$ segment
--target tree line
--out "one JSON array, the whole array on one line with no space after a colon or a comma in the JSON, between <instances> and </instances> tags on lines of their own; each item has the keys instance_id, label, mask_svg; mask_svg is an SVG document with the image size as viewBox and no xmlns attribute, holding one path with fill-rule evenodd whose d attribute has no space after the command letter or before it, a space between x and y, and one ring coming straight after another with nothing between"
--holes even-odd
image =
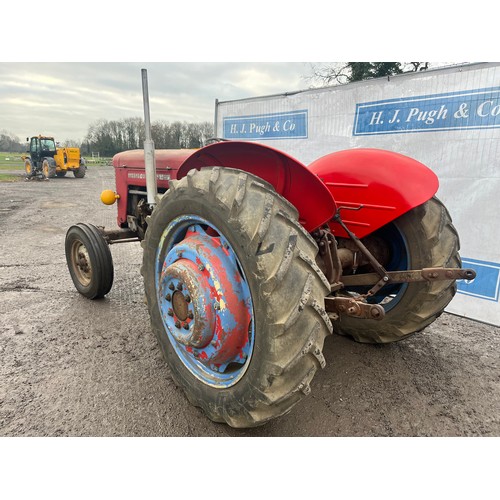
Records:
<instances>
[{"instance_id":1,"label":"tree line","mask_svg":"<svg viewBox=\"0 0 500 500\"><path fill-rule=\"evenodd\" d=\"M145 137L145 128L143 118L128 118L116 121L99 120L90 125L87 135L81 146L83 154L98 153L102 156L112 156L120 151L143 148ZM169 149L198 148L203 146L207 140L214 137L214 128L212 123L208 122L197 123L156 121L151 124L151 135L156 149Z\"/></svg>"},{"instance_id":2,"label":"tree line","mask_svg":"<svg viewBox=\"0 0 500 500\"><path fill-rule=\"evenodd\" d=\"M12 134L7 131L2 130L0 133L0 151L4 152L15 153L21 153L25 151L25 144L20 142L19 138Z\"/></svg>"},{"instance_id":3,"label":"tree line","mask_svg":"<svg viewBox=\"0 0 500 500\"><path fill-rule=\"evenodd\" d=\"M142 149L145 138L145 126L142 118L127 118L120 120L108 120L102 119L94 122L89 126L87 135L83 141L77 141L70 139L61 142L56 136L56 142L60 142L62 146L80 147L83 155L98 154L102 157L110 157L119 152L132 149ZM151 135L156 149L169 149L198 148L203 146L207 140L214 137L214 128L211 122L194 123L182 122L178 121L171 123L163 121L156 121L151 124ZM0 151L13 152L26 152L26 143L7 131L0 131Z\"/></svg>"}]
</instances>

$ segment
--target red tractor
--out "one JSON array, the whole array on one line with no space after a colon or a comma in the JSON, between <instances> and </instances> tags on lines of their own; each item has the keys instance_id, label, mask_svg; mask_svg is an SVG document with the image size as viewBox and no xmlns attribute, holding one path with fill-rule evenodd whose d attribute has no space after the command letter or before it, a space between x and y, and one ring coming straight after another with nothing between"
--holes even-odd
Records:
<instances>
[{"instance_id":1,"label":"red tractor","mask_svg":"<svg viewBox=\"0 0 500 500\"><path fill-rule=\"evenodd\" d=\"M361 342L382 343L397 341L425 328L439 316L455 294L457 279L474 279L474 270L461 268L458 236L446 208L435 196L439 183L434 173L416 160L386 150L356 149L328 154L307 166L279 150L253 142L219 141L197 150L153 150L149 145L148 132L144 150L128 151L115 155L116 192L104 192L101 199L108 204L118 201L118 230L107 230L83 223L69 227L66 238L66 258L76 290L90 299L103 298L111 289L114 271L108 244L117 241L140 241L144 251L141 268L151 323L176 383L182 387L191 403L202 408L210 419L237 427L254 427L286 413L309 392L315 372L327 364L322 352L325 337L335 331Z\"/></svg>"}]
</instances>

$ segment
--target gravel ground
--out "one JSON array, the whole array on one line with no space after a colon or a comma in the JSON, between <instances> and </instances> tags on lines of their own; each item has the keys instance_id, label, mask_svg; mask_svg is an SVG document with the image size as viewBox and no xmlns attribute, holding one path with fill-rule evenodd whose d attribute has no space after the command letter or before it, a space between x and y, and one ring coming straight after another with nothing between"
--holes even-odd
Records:
<instances>
[{"instance_id":1,"label":"gravel ground","mask_svg":"<svg viewBox=\"0 0 500 500\"><path fill-rule=\"evenodd\" d=\"M99 200L100 190L114 187L112 167L89 168L85 179L75 179L72 175L47 181L0 183L0 359L0 436L422 436L500 436L500 328L445 314L423 332L399 343L383 346L361 345L339 336L330 336L325 343L324 354L328 365L314 378L311 394L289 414L262 427L249 430L237 430L209 421L199 409L191 406L173 382L149 325L140 273L141 249L137 242L111 246L115 267L115 283L106 299L90 302L76 292L66 267L63 242L67 228L78 221L115 228L115 208L102 205Z\"/></svg>"}]
</instances>

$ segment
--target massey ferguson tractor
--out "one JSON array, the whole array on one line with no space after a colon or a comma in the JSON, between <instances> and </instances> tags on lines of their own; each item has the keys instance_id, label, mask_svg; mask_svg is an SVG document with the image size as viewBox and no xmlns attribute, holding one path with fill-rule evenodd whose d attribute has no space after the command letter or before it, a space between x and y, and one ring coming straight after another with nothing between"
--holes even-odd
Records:
<instances>
[{"instance_id":1,"label":"massey ferguson tractor","mask_svg":"<svg viewBox=\"0 0 500 500\"><path fill-rule=\"evenodd\" d=\"M374 149L357 149L333 152L307 165L276 149L258 143L220 140L196 150L154 150L150 136L146 70L142 70L146 132L145 149L118 153L113 159L117 191L103 191L102 202L117 205L117 228L108 230L82 222L68 229L65 245L68 268L77 290L88 299L103 298L111 289L114 273L109 243L140 240L143 250L142 273L151 324L174 378L192 404L202 408L210 419L237 427L258 426L284 414L309 393L315 372L327 364L322 352L325 337L334 331L365 343L397 342L429 326L443 311L456 292L456 279L474 279L475 271L461 268L459 238L446 208L435 196L439 184L436 175L420 162L393 152Z\"/></svg>"}]
</instances>

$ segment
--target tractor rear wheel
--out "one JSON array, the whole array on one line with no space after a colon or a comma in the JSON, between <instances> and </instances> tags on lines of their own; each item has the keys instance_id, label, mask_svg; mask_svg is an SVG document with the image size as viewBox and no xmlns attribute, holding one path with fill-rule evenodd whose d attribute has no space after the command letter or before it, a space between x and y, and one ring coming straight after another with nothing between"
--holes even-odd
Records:
<instances>
[{"instance_id":1,"label":"tractor rear wheel","mask_svg":"<svg viewBox=\"0 0 500 500\"><path fill-rule=\"evenodd\" d=\"M254 427L286 413L310 391L310 383L316 371L326 365L322 350L325 337L333 331L330 321L324 310L324 297L329 291L329 284L315 263L317 245L299 223L297 210L274 191L272 187L257 177L237 170L214 167L191 171L181 181L171 181L169 189L159 202L149 221L145 239L142 271L151 323L176 383L181 386L190 402L203 409L210 419L237 427Z\"/></svg>"},{"instance_id":2,"label":"tractor rear wheel","mask_svg":"<svg viewBox=\"0 0 500 500\"><path fill-rule=\"evenodd\" d=\"M65 246L66 260L71 277L76 288L81 294L90 299L102 298L109 292L112 286L114 275L114 270L112 258L108 244L98 229L90 224L80 223L70 227L66 235Z\"/></svg>"},{"instance_id":3,"label":"tractor rear wheel","mask_svg":"<svg viewBox=\"0 0 500 500\"><path fill-rule=\"evenodd\" d=\"M456 293L456 281L434 281L391 285L383 287L369 302L381 304L385 310L385 317L381 320L358 319L353 317L343 316L333 325L336 333L348 335L358 342L367 343L387 343L397 341L422 330L439 317ZM388 271L437 267L461 267L461 260L458 252L460 247L459 238L446 207L435 197L427 202L411 210L377 232L375 236L386 244L389 261L384 267ZM348 293L366 293L368 289L356 290L347 288ZM343 246L340 239L339 246Z\"/></svg>"}]
</instances>

